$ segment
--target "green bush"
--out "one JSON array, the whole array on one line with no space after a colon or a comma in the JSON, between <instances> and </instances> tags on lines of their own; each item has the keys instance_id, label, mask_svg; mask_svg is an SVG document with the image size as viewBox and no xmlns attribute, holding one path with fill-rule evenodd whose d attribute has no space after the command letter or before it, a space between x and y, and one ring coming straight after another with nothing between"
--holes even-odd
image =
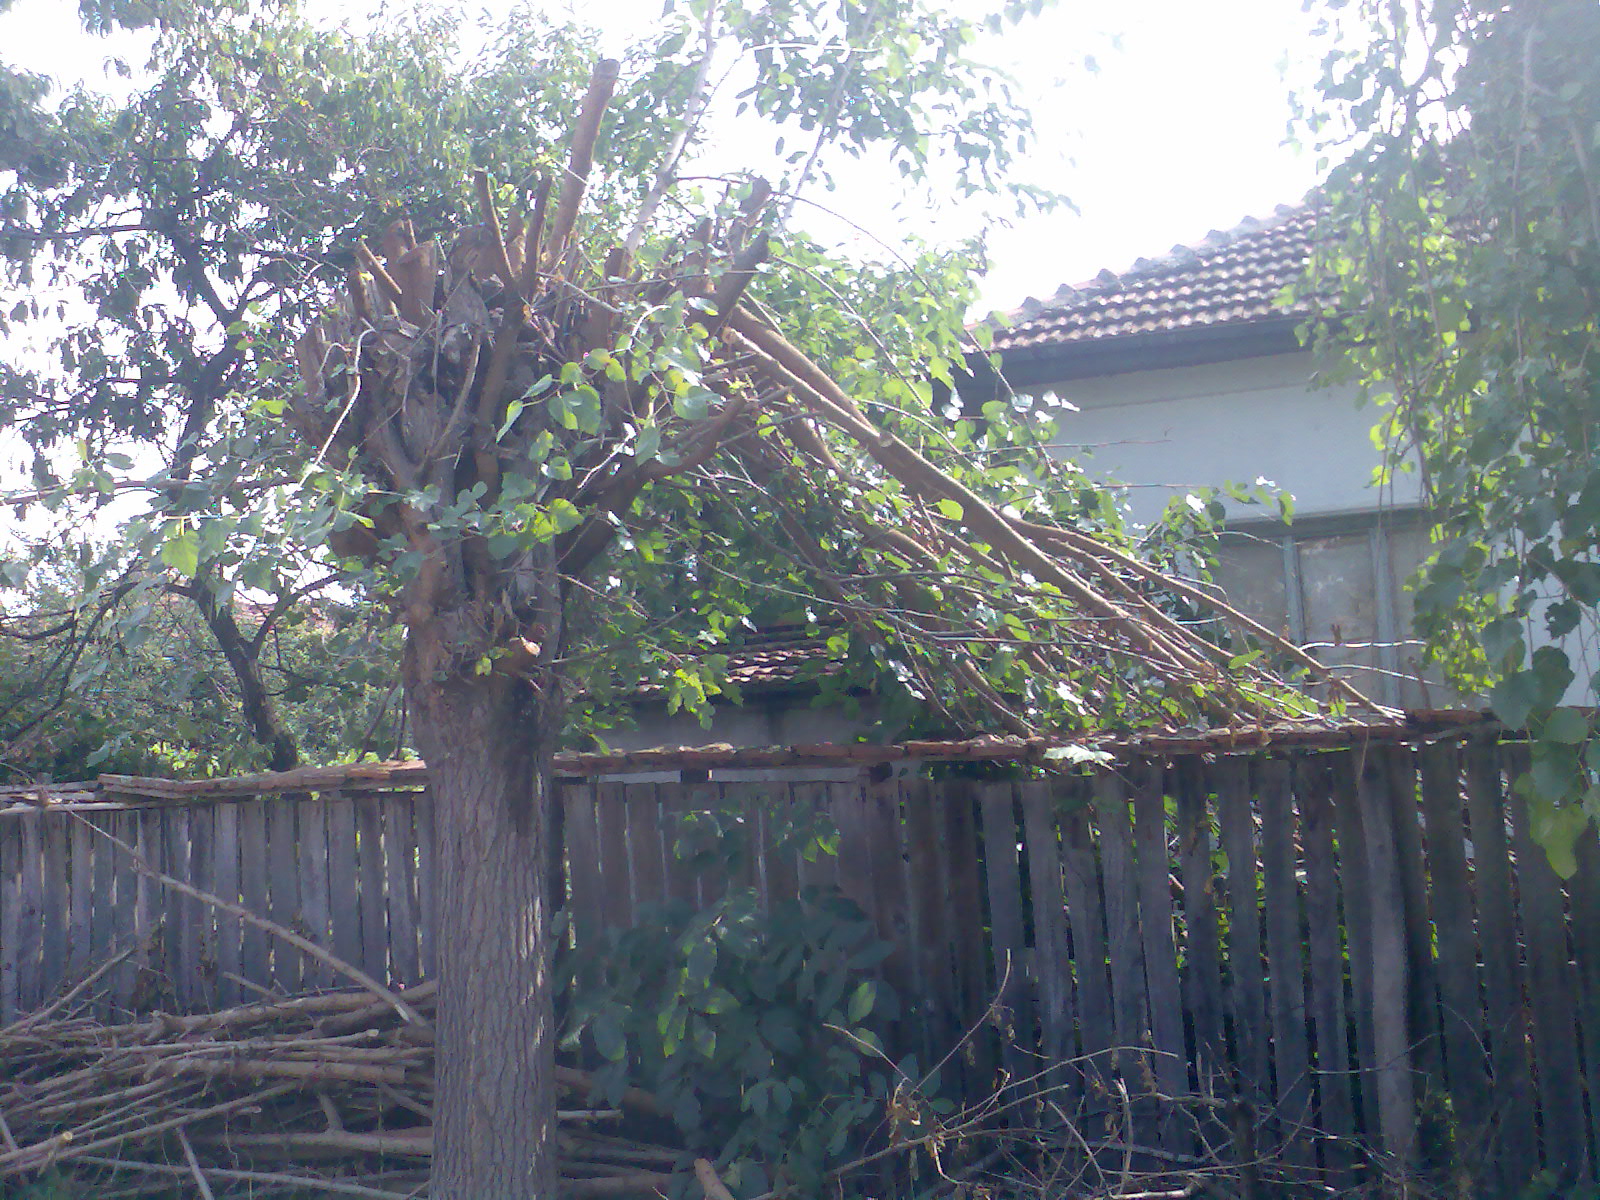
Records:
<instances>
[{"instance_id":1,"label":"green bush","mask_svg":"<svg viewBox=\"0 0 1600 1200\"><path fill-rule=\"evenodd\" d=\"M614 1102L630 1084L645 1087L664 1101L692 1150L716 1161L731 1189L754 1195L782 1182L813 1194L829 1166L854 1157L885 1129L885 1111L899 1074L882 1052L881 1034L898 1013L896 997L873 973L889 950L858 907L836 890L809 889L764 911L754 890L734 889L700 913L682 901L649 908L631 930L615 930L566 957L562 982L569 999L566 1044L586 1046L604 1064L596 1073L600 1090Z\"/></svg>"}]
</instances>

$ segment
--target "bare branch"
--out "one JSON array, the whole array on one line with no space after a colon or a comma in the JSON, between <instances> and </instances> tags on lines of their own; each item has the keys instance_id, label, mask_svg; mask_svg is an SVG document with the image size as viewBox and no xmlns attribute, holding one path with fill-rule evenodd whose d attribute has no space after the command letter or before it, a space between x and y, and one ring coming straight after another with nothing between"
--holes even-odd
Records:
<instances>
[{"instance_id":1,"label":"bare branch","mask_svg":"<svg viewBox=\"0 0 1600 1200\"><path fill-rule=\"evenodd\" d=\"M562 188L542 258L552 271L559 270L587 183L600 124L620 73L620 63L613 59L602 59L596 65L573 131L569 159L562 181Z\"/></svg>"}]
</instances>

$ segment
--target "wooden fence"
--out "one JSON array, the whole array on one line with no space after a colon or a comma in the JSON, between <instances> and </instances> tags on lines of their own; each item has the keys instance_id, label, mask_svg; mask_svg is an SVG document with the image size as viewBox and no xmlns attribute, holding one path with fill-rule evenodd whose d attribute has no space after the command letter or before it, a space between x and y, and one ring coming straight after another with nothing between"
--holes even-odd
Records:
<instances>
[{"instance_id":1,"label":"wooden fence","mask_svg":"<svg viewBox=\"0 0 1600 1200\"><path fill-rule=\"evenodd\" d=\"M1327 1172L1335 1186L1375 1149L1402 1161L1485 1163L1482 1194L1510 1194L1540 1166L1567 1180L1593 1176L1600 1125L1600 842L1585 840L1576 877L1563 884L1532 842L1525 811L1506 788L1521 749L1465 737L1436 744L1128 760L1096 774L1043 781L897 780L847 783L665 784L570 782L563 789L566 884L576 937L632 921L640 906L666 897L705 901L728 882L688 869L672 852L681 814L714 807L744 812L758 848L738 881L778 900L809 884L837 884L869 914L893 949L883 970L909 1005L900 1040L926 1063L970 1036L957 1060L973 1088L1071 1062L1056 1074L1089 1106L1117 1093L1109 1082L1176 1101L1140 1109L1142 1135L1173 1147L1194 1134L1174 1113L1248 1113L1257 1148ZM326 967L260 930L165 888L137 868L133 857L293 928L375 976L408 984L431 970L432 812L423 786L354 781L338 791L187 803L63 805L0 818L0 1020L36 1009L114 959L93 989L106 1009L207 1008L270 990L297 991L336 983ZM827 813L840 831L838 855L811 862L774 850L768 824L786 805Z\"/></svg>"}]
</instances>

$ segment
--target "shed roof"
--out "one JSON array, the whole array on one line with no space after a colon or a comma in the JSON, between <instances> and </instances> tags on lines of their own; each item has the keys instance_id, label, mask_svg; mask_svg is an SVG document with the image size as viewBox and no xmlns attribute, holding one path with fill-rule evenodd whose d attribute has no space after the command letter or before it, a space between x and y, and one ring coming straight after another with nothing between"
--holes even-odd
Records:
<instances>
[{"instance_id":1,"label":"shed roof","mask_svg":"<svg viewBox=\"0 0 1600 1200\"><path fill-rule=\"evenodd\" d=\"M951 740L746 747L718 744L696 747L668 746L624 752L558 752L554 757L555 775L568 778L677 769L769 769L927 762L1025 762L1039 765L1073 763L1082 756L1051 754L1057 748L1096 749L1118 759L1261 752L1299 747L1364 749L1374 743L1417 744L1474 737L1521 737L1506 729L1490 713L1459 710L1424 710L1369 719L1321 720L1274 720L1222 729L1091 736L988 736ZM288 792L388 792L425 787L428 767L420 760L299 768L286 772L187 781L105 774L91 781L0 786L0 818L26 815L47 807L98 809L248 797Z\"/></svg>"}]
</instances>

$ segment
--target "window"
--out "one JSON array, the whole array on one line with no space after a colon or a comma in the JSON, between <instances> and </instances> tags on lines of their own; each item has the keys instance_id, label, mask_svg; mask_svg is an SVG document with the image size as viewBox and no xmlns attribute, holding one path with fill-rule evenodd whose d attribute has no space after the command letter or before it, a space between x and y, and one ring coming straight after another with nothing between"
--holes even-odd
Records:
<instances>
[{"instance_id":1,"label":"window","mask_svg":"<svg viewBox=\"0 0 1600 1200\"><path fill-rule=\"evenodd\" d=\"M1215 579L1237 608L1307 649L1325 664L1344 668L1349 682L1377 701L1407 708L1438 708L1460 702L1458 695L1440 683L1436 670L1423 671L1412 627L1412 597L1406 586L1427 551L1427 529L1419 514L1414 511L1374 513L1339 519L1312 519L1290 525L1238 526L1222 534Z\"/></svg>"}]
</instances>

